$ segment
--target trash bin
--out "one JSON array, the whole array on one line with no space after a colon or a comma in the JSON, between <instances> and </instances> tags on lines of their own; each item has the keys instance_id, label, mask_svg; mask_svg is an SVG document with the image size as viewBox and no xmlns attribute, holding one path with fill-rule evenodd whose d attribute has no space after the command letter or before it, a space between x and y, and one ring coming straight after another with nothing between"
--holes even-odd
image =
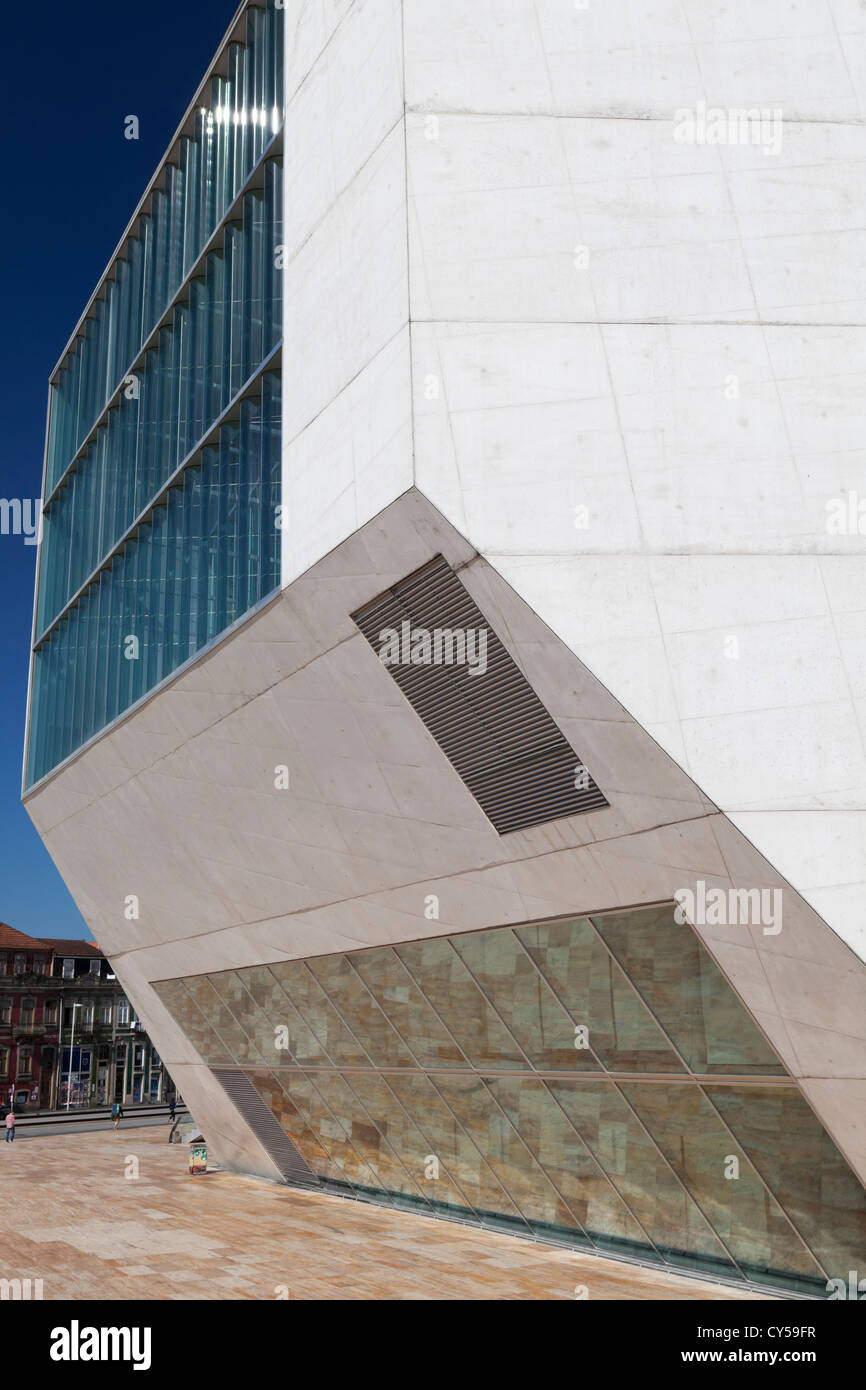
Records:
<instances>
[{"instance_id":1,"label":"trash bin","mask_svg":"<svg viewBox=\"0 0 866 1390\"><path fill-rule=\"evenodd\" d=\"M206 1143L202 1138L190 1141L189 1158L189 1170L190 1174L207 1173L207 1150Z\"/></svg>"}]
</instances>

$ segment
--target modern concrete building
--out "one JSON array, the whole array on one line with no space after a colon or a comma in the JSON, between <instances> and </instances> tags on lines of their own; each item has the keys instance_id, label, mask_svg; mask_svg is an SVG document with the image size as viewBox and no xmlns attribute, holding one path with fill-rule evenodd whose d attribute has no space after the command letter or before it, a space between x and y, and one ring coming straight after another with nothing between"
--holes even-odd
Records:
<instances>
[{"instance_id":1,"label":"modern concrete building","mask_svg":"<svg viewBox=\"0 0 866 1390\"><path fill-rule=\"evenodd\" d=\"M220 1161L242 1170L726 1279L825 1296L866 1266L866 936L863 929L866 688L863 438L866 12L851 0L688 1L297 0L289 7L243 5L52 377L25 780L26 807Z\"/></svg>"}]
</instances>

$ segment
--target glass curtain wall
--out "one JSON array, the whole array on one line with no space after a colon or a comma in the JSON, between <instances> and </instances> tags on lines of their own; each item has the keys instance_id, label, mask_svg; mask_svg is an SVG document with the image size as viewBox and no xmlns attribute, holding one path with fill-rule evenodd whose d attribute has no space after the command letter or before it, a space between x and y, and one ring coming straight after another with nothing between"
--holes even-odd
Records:
<instances>
[{"instance_id":1,"label":"glass curtain wall","mask_svg":"<svg viewBox=\"0 0 866 1390\"><path fill-rule=\"evenodd\" d=\"M282 48L283 9L268 0L266 5L253 5L247 10L245 41L228 45L225 74L212 77L209 104L196 110L193 135L181 139L174 161L167 164L149 203L110 278L65 357L52 386L45 495L50 494L129 371L131 365L173 301L175 295L283 121Z\"/></svg>"},{"instance_id":2,"label":"glass curtain wall","mask_svg":"<svg viewBox=\"0 0 866 1390\"><path fill-rule=\"evenodd\" d=\"M275 268L282 224L282 169L278 160L265 163L263 189L249 192L236 209L236 216L222 230L221 245L210 252L153 345L130 375L116 405L107 412L94 440L67 473L44 513L36 636L44 632L203 437L280 341L282 329L281 275Z\"/></svg>"},{"instance_id":3,"label":"glass curtain wall","mask_svg":"<svg viewBox=\"0 0 866 1390\"><path fill-rule=\"evenodd\" d=\"M94 303L51 388L44 506L25 786L33 785L279 585L280 346L282 330L282 278L277 256L282 234L282 164L270 145L282 122L282 8L269 1L250 5L244 16L245 41L229 43L210 85L210 105L196 111L194 133L180 139L106 284L104 295Z\"/></svg>"},{"instance_id":4,"label":"glass curtain wall","mask_svg":"<svg viewBox=\"0 0 866 1390\"><path fill-rule=\"evenodd\" d=\"M267 372L195 459L173 483L36 650L33 674L28 782L34 782L139 699L279 585L280 415L280 374Z\"/></svg>"},{"instance_id":5,"label":"glass curtain wall","mask_svg":"<svg viewBox=\"0 0 866 1390\"><path fill-rule=\"evenodd\" d=\"M246 968L154 984L154 989L207 1064L242 1069L326 1190L684 1270L822 1296L828 1280L862 1267L866 1256L866 1192L691 927L677 922L673 904Z\"/></svg>"}]
</instances>

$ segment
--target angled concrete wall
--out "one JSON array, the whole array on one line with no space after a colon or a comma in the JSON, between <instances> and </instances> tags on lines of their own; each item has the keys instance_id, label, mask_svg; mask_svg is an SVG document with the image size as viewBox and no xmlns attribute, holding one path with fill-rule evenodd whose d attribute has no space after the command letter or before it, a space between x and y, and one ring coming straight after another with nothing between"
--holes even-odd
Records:
<instances>
[{"instance_id":1,"label":"angled concrete wall","mask_svg":"<svg viewBox=\"0 0 866 1390\"><path fill-rule=\"evenodd\" d=\"M757 924L695 922L696 928L854 1168L866 1176L866 970L851 952L549 629L425 499L413 489L308 571L267 608L27 800L28 811L186 1097L193 1082L202 1100L200 1119L221 1160L244 1167L243 1121L208 1134L211 1113L223 1117L225 1097L151 989L151 981L442 934L670 900L682 889L779 888L782 895L782 929L774 934ZM440 552L452 565L607 797L609 807L501 837L496 831L348 615ZM431 893L439 900L439 919L429 920L425 910ZM125 904L135 894L140 915L128 921ZM289 769L289 788L277 787L279 770Z\"/></svg>"}]
</instances>

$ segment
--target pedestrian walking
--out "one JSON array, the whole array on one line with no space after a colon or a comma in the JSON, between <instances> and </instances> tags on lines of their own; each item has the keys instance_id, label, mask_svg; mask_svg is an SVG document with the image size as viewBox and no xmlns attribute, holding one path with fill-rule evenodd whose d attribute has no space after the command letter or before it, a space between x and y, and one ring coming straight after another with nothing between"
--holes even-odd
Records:
<instances>
[{"instance_id":1,"label":"pedestrian walking","mask_svg":"<svg viewBox=\"0 0 866 1390\"><path fill-rule=\"evenodd\" d=\"M172 1097L169 1103L169 1111L168 1120L169 1124L173 1123L175 1119L176 1105L176 1101L174 1097Z\"/></svg>"},{"instance_id":2,"label":"pedestrian walking","mask_svg":"<svg viewBox=\"0 0 866 1390\"><path fill-rule=\"evenodd\" d=\"M14 1141L15 1133L15 1117L14 1108L10 1108L5 1120L5 1140L8 1144Z\"/></svg>"},{"instance_id":3,"label":"pedestrian walking","mask_svg":"<svg viewBox=\"0 0 866 1390\"><path fill-rule=\"evenodd\" d=\"M115 1102L112 1108L112 1118L114 1122L114 1127L116 1131L119 1127L120 1120L125 1117L124 1116L122 1104L119 1102Z\"/></svg>"}]
</instances>

